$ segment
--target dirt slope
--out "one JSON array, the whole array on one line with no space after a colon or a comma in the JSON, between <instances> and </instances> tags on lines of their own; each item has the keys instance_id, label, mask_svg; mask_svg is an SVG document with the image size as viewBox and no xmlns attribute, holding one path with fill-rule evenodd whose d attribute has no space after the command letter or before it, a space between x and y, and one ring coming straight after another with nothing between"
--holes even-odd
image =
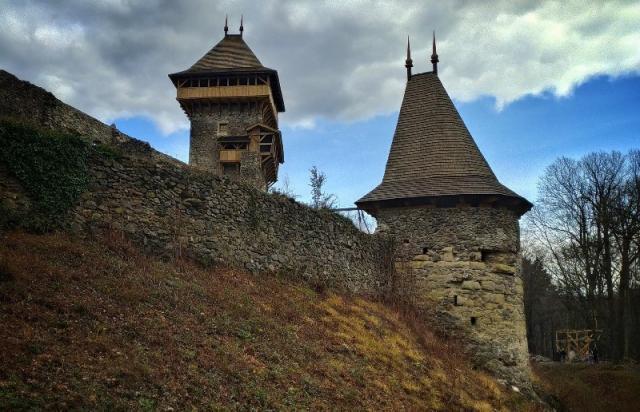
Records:
<instances>
[{"instance_id":1,"label":"dirt slope","mask_svg":"<svg viewBox=\"0 0 640 412\"><path fill-rule=\"evenodd\" d=\"M630 412L640 411L640 365L615 365L607 363L593 364L578 363L574 364L567 364L555 362L533 364L542 387L546 392L554 396L559 402L558 408L560 411L593 412L605 411Z\"/></svg>"},{"instance_id":2,"label":"dirt slope","mask_svg":"<svg viewBox=\"0 0 640 412\"><path fill-rule=\"evenodd\" d=\"M254 276L226 269L204 269L187 262L164 263L142 255L115 234L92 242L59 234L38 236L21 233L0 234L0 410L51 409L132 410L287 410L508 410L533 408L482 373L472 370L460 352L408 317L374 301L314 290L293 281L266 276Z\"/></svg>"}]
</instances>

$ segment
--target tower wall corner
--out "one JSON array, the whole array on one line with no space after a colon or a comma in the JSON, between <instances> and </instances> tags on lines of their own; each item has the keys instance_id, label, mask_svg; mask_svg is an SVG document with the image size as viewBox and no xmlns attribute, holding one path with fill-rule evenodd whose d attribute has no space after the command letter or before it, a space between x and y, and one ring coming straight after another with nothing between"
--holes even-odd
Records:
<instances>
[{"instance_id":1,"label":"tower wall corner","mask_svg":"<svg viewBox=\"0 0 640 412\"><path fill-rule=\"evenodd\" d=\"M261 190L266 190L266 184L261 169L261 163L260 154L255 152L243 152L241 157L240 166L240 178L243 182L248 183Z\"/></svg>"},{"instance_id":2,"label":"tower wall corner","mask_svg":"<svg viewBox=\"0 0 640 412\"><path fill-rule=\"evenodd\" d=\"M219 119L215 116L205 113L198 113L190 116L191 125L189 157L189 165L197 169L209 171L216 175L221 174L218 165L217 132Z\"/></svg>"}]
</instances>

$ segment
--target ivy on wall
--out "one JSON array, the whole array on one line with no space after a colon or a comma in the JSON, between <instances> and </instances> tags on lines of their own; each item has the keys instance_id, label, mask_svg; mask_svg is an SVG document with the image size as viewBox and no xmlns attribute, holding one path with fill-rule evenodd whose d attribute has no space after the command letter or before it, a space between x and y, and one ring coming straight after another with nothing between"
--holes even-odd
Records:
<instances>
[{"instance_id":1,"label":"ivy on wall","mask_svg":"<svg viewBox=\"0 0 640 412\"><path fill-rule=\"evenodd\" d=\"M0 162L4 163L11 174L19 180L32 202L32 210L18 219L14 219L14 223L35 231L46 231L59 227L67 212L86 189L88 182L87 161L90 147L87 142L76 136L39 130L24 124L8 120L0 120Z\"/></svg>"}]
</instances>

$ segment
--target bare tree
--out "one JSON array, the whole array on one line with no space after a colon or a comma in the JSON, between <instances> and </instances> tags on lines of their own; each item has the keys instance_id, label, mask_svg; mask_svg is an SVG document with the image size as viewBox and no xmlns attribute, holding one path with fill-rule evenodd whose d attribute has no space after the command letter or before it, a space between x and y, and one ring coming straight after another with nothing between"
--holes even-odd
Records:
<instances>
[{"instance_id":1,"label":"bare tree","mask_svg":"<svg viewBox=\"0 0 640 412\"><path fill-rule=\"evenodd\" d=\"M279 185L270 187L269 190L270 193L282 195L294 200L300 197L296 194L291 186L290 181L288 174L285 174L282 181Z\"/></svg>"},{"instance_id":2,"label":"bare tree","mask_svg":"<svg viewBox=\"0 0 640 412\"><path fill-rule=\"evenodd\" d=\"M523 280L524 292L524 305L529 349L530 353L540 354L552 358L555 351L554 346L555 330L562 328L569 314L552 281L552 277L544 268L543 259L539 256L523 257L521 275Z\"/></svg>"},{"instance_id":3,"label":"bare tree","mask_svg":"<svg viewBox=\"0 0 640 412\"><path fill-rule=\"evenodd\" d=\"M632 305L630 290L633 266L637 264L640 250L640 151L631 151L627 156L627 166L624 172L624 183L620 186L618 194L612 207L614 224L612 232L619 257L619 283L618 290L619 296L616 316L618 323L616 327L616 352L615 357L619 359L629 357L631 326L630 310Z\"/></svg>"},{"instance_id":4,"label":"bare tree","mask_svg":"<svg viewBox=\"0 0 640 412\"><path fill-rule=\"evenodd\" d=\"M534 234L534 241L545 249L546 254L545 269L552 275L560 293L573 313L581 317L580 326L594 328L599 318L606 327L607 351L612 358L619 360L629 356L632 336L640 335L632 298L638 294L632 289L638 276L640 244L640 155L638 151L631 151L626 155L616 152L607 153L601 152L588 154L578 161L566 158L560 158L547 168L539 184L539 197L536 206L528 218L528 223Z\"/></svg>"},{"instance_id":5,"label":"bare tree","mask_svg":"<svg viewBox=\"0 0 640 412\"><path fill-rule=\"evenodd\" d=\"M597 275L596 271L599 252L594 246L594 236L590 222L589 204L578 161L566 158L560 158L546 169L545 173L539 184L539 197L534 211L530 214L529 219L541 244L544 245L551 260L548 265L548 269L553 275L560 288L571 293L566 294L567 298L572 300L571 305L581 307L587 324L594 299Z\"/></svg>"},{"instance_id":6,"label":"bare tree","mask_svg":"<svg viewBox=\"0 0 640 412\"><path fill-rule=\"evenodd\" d=\"M311 204L312 207L318 209L331 209L335 208L337 201L335 194L329 194L325 192L324 186L326 182L326 175L314 165L310 170L310 183L312 199Z\"/></svg>"}]
</instances>

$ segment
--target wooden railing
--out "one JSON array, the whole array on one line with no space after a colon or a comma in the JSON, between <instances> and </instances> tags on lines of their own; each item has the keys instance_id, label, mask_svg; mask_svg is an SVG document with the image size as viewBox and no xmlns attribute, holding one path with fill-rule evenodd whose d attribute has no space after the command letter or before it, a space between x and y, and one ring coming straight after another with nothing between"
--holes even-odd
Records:
<instances>
[{"instance_id":1,"label":"wooden railing","mask_svg":"<svg viewBox=\"0 0 640 412\"><path fill-rule=\"evenodd\" d=\"M245 97L271 97L270 86L266 85L239 85L237 86L203 87L181 87L177 89L177 95L178 99L205 98L222 98Z\"/></svg>"},{"instance_id":2,"label":"wooden railing","mask_svg":"<svg viewBox=\"0 0 640 412\"><path fill-rule=\"evenodd\" d=\"M227 86L205 87L178 87L177 92L177 97L179 100L200 99L217 99L224 100L250 98L267 98L269 99L273 115L277 122L278 114L271 92L270 85L261 84L259 85L247 85Z\"/></svg>"}]
</instances>

